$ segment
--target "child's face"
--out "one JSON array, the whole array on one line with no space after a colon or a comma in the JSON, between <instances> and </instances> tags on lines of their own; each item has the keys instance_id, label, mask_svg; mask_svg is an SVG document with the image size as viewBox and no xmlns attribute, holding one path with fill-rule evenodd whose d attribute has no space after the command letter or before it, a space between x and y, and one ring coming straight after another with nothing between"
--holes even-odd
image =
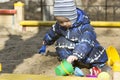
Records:
<instances>
[{"instance_id":1,"label":"child's face","mask_svg":"<svg viewBox=\"0 0 120 80\"><path fill-rule=\"evenodd\" d=\"M61 17L57 16L55 17L58 22L60 25L61 26L65 28L69 28L73 25L72 24L69 19L68 19L64 17Z\"/></svg>"}]
</instances>

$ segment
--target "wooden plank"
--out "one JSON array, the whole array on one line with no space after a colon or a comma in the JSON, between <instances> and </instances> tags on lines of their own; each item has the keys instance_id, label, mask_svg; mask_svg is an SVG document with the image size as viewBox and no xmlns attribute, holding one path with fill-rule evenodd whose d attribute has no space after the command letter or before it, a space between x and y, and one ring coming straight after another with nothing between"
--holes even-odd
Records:
<instances>
[{"instance_id":1,"label":"wooden plank","mask_svg":"<svg viewBox=\"0 0 120 80\"><path fill-rule=\"evenodd\" d=\"M12 10L9 9L0 9L0 15L13 15L17 13L17 11L15 10L10 9Z\"/></svg>"},{"instance_id":2,"label":"wooden plank","mask_svg":"<svg viewBox=\"0 0 120 80\"><path fill-rule=\"evenodd\" d=\"M54 76L42 75L38 75L24 74L1 74L0 76L0 80L100 80L97 78L91 78L83 77L69 76Z\"/></svg>"}]
</instances>

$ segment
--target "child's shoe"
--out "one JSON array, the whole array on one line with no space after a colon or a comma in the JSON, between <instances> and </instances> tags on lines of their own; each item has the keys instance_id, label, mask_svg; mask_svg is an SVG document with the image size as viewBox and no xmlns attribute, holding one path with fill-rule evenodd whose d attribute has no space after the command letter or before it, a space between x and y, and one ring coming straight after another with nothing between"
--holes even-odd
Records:
<instances>
[{"instance_id":1,"label":"child's shoe","mask_svg":"<svg viewBox=\"0 0 120 80\"><path fill-rule=\"evenodd\" d=\"M98 76L98 75L101 71L102 70L97 67L92 67L92 69L90 69L90 74L93 75Z\"/></svg>"}]
</instances>

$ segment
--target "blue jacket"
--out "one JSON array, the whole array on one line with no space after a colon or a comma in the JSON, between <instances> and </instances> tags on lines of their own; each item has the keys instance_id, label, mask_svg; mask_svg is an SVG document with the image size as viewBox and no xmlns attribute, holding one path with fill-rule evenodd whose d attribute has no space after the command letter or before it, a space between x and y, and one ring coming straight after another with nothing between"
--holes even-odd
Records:
<instances>
[{"instance_id":1,"label":"blue jacket","mask_svg":"<svg viewBox=\"0 0 120 80\"><path fill-rule=\"evenodd\" d=\"M108 58L107 57L105 50L99 43L96 39L96 33L95 33L93 28L90 24L89 18L87 16L83 11L77 8L78 17L76 22L75 22L71 28L67 29L66 29L62 27L56 22L57 23L53 25L51 29L47 32L43 40L44 40L46 45L50 45L54 43L56 40L56 48L64 48L68 49L72 51L72 55L74 55L78 57L79 59L79 61L81 61L85 63L93 64L104 63L106 62Z\"/></svg>"}]
</instances>

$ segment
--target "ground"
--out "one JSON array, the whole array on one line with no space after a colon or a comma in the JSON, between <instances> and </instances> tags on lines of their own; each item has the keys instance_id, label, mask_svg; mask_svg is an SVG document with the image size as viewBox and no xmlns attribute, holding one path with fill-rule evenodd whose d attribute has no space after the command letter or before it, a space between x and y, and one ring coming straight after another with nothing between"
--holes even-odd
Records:
<instances>
[{"instance_id":1,"label":"ground","mask_svg":"<svg viewBox=\"0 0 120 80\"><path fill-rule=\"evenodd\" d=\"M1 26L0 29L0 63L2 63L2 66L3 68L1 73L11 73L34 74L40 74L51 75L55 75L54 70L57 65L59 65L59 61L58 61L56 56L54 52L55 50L53 46L51 47L50 51L46 56L44 55L38 54L38 51L42 44L42 39L44 35L50 27L41 27L39 28L39 32L33 31L35 32L18 32L14 31L9 27L6 28L6 27ZM106 48L111 45L113 45L120 53L120 33L119 28L95 28L95 30L97 34L97 38L101 45L105 47Z\"/></svg>"}]
</instances>

